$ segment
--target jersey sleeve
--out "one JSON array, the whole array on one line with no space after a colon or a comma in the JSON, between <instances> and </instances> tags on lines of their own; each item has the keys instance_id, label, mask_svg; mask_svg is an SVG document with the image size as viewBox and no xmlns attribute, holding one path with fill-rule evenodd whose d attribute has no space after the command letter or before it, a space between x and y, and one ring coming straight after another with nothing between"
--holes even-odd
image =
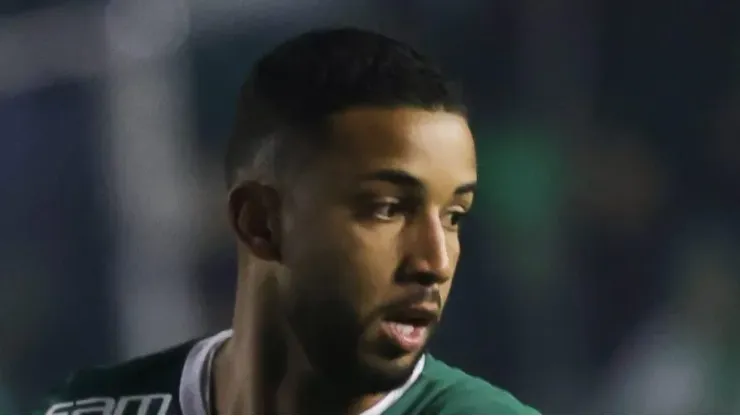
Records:
<instances>
[{"instance_id":1,"label":"jersey sleeve","mask_svg":"<svg viewBox=\"0 0 740 416\"><path fill-rule=\"evenodd\" d=\"M67 379L53 390L39 402L31 412L31 414L41 415L48 414L54 414L56 409L60 407L64 407L64 403L74 400L73 395L74 390L73 386L78 376L76 373L70 375Z\"/></svg>"},{"instance_id":2,"label":"jersey sleeve","mask_svg":"<svg viewBox=\"0 0 740 416\"><path fill-rule=\"evenodd\" d=\"M193 346L199 340L193 340L160 352L135 358L128 361L110 366L100 366L76 372L52 394L33 409L36 414L180 414L179 393L184 364Z\"/></svg>"},{"instance_id":3,"label":"jersey sleeve","mask_svg":"<svg viewBox=\"0 0 740 416\"><path fill-rule=\"evenodd\" d=\"M138 368L133 367L113 372L102 370L85 370L77 373L68 379L58 390L42 403L34 414L58 415L81 414L91 415L96 414L106 415L127 414L163 414L180 413L175 394L170 390L178 388L177 382L171 383L167 374L142 374L138 377L130 377L129 373L135 373Z\"/></svg>"},{"instance_id":4,"label":"jersey sleeve","mask_svg":"<svg viewBox=\"0 0 740 416\"><path fill-rule=\"evenodd\" d=\"M94 370L82 370L72 374L59 386L46 397L32 413L49 415L56 414L114 414L116 400L108 395L108 384L106 378L98 376Z\"/></svg>"},{"instance_id":5,"label":"jersey sleeve","mask_svg":"<svg viewBox=\"0 0 740 416\"><path fill-rule=\"evenodd\" d=\"M463 414L472 415L539 415L537 410L520 402L510 394L494 387L483 380L474 378L461 383L457 383L450 386L436 398L434 405L434 413L441 415L459 415Z\"/></svg>"}]
</instances>

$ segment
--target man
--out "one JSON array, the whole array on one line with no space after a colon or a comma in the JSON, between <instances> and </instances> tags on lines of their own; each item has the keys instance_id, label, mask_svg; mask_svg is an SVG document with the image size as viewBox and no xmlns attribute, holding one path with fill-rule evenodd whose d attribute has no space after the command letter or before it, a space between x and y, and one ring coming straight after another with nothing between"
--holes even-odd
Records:
<instances>
[{"instance_id":1,"label":"man","mask_svg":"<svg viewBox=\"0 0 740 416\"><path fill-rule=\"evenodd\" d=\"M447 365L426 354L425 347L440 319L460 252L458 233L460 222L471 208L476 181L475 148L460 98L434 65L407 45L377 34L351 28L310 32L284 43L259 61L241 91L234 130L227 153L226 168L230 222L237 239L240 275L232 330L114 367L81 373L72 379L46 412L197 414L514 414L535 412L507 393Z\"/></svg>"}]
</instances>

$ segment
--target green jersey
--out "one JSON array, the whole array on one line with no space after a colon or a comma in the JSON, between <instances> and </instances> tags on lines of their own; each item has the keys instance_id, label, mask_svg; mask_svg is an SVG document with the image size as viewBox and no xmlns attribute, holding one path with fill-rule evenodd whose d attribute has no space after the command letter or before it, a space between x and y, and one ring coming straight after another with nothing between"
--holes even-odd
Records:
<instances>
[{"instance_id":1,"label":"green jersey","mask_svg":"<svg viewBox=\"0 0 740 416\"><path fill-rule=\"evenodd\" d=\"M231 331L224 331L211 337L186 343L162 352L140 358L112 367L88 370L75 374L46 407L45 414L207 414L210 407L211 366L215 352L231 335ZM538 414L535 410L517 401L512 395L462 371L451 367L426 354L417 364L412 375L404 385L390 392L374 406L363 413L369 415L392 414Z\"/></svg>"}]
</instances>

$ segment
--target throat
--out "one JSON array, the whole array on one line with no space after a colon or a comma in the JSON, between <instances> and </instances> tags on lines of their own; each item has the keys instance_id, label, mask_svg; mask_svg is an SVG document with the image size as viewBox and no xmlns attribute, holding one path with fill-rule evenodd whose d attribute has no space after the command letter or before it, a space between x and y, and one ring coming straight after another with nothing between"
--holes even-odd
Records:
<instances>
[{"instance_id":1,"label":"throat","mask_svg":"<svg viewBox=\"0 0 740 416\"><path fill-rule=\"evenodd\" d=\"M303 376L296 384L287 380L281 387L277 395L279 403L294 403L294 407L290 409L279 409L281 414L305 414L318 415L337 414L358 415L373 407L385 397L385 393L357 396L353 396L342 391L329 383L325 382L314 376Z\"/></svg>"},{"instance_id":2,"label":"throat","mask_svg":"<svg viewBox=\"0 0 740 416\"><path fill-rule=\"evenodd\" d=\"M234 352L243 350L239 348L237 339L232 338L216 351L212 368L211 384L207 386L212 400L208 410L215 414L360 414L374 406L385 397L385 393L358 396L346 391L329 382L306 366L300 364L294 354L289 354L283 345L267 342L258 355L260 366L246 366L246 360L238 360Z\"/></svg>"}]
</instances>

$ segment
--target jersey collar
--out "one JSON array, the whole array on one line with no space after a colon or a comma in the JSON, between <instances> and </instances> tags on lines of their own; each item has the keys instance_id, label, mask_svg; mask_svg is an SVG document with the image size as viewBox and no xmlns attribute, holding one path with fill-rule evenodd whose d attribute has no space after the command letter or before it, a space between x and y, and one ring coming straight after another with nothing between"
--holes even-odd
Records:
<instances>
[{"instance_id":1,"label":"jersey collar","mask_svg":"<svg viewBox=\"0 0 740 416\"><path fill-rule=\"evenodd\" d=\"M179 389L179 398L181 410L184 415L208 415L206 403L210 401L207 396L210 392L212 363L217 349L233 335L232 329L222 331L195 344L188 355L183 368ZM361 415L381 415L397 402L419 378L424 368L426 357L422 356L415 366L413 373L402 386L388 393L377 403L365 411Z\"/></svg>"}]
</instances>

